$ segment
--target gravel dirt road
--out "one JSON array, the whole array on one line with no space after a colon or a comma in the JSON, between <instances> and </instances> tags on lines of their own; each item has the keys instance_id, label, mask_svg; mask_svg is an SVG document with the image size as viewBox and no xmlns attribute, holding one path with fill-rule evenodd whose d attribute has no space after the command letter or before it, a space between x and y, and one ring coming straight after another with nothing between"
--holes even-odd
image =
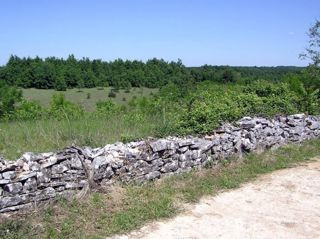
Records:
<instances>
[{"instance_id":1,"label":"gravel dirt road","mask_svg":"<svg viewBox=\"0 0 320 239\"><path fill-rule=\"evenodd\" d=\"M142 228L127 235L116 236L112 238L122 239L133 238L171 239L185 238L183 239L218 238L288 238L292 239L297 238L320 238L320 159L318 158L312 161L296 167L273 172L273 173L265 175L250 183L245 184L241 188L224 192L217 195L204 198L197 204L187 206L186 212L171 219L164 221L151 223Z\"/></svg>"}]
</instances>

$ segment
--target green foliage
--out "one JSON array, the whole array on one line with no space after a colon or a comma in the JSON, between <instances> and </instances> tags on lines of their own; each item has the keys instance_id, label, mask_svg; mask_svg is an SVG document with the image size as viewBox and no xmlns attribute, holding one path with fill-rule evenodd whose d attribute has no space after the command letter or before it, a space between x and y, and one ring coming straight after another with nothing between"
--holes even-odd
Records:
<instances>
[{"instance_id":1,"label":"green foliage","mask_svg":"<svg viewBox=\"0 0 320 239\"><path fill-rule=\"evenodd\" d=\"M20 58L12 55L6 65L0 69L0 79L11 85L26 88L53 89L64 91L68 88L89 88L106 86L110 86L128 91L133 87L138 87L159 88L171 82L179 86L183 93L187 92L194 83L208 80L212 82L233 83L245 78L249 80L264 79L270 81L280 80L282 76L289 72L298 72L303 68L291 67L240 67L218 66L205 66L188 68L182 64L181 60L174 62L167 62L161 59L153 59L149 60L145 63L141 61L125 61L120 59L109 62L104 62L100 60L90 60L86 58L78 60L71 54L67 59L63 59L52 57L42 59L38 57L32 58Z\"/></svg>"},{"instance_id":2,"label":"green foliage","mask_svg":"<svg viewBox=\"0 0 320 239\"><path fill-rule=\"evenodd\" d=\"M16 103L20 102L22 98L22 92L14 87L9 86L4 83L5 82L0 81L0 118L5 117L3 116L9 115L13 113L16 107Z\"/></svg>"},{"instance_id":3,"label":"green foliage","mask_svg":"<svg viewBox=\"0 0 320 239\"><path fill-rule=\"evenodd\" d=\"M108 95L109 98L115 98L116 97L116 93L114 91L110 91Z\"/></svg>"},{"instance_id":4,"label":"green foliage","mask_svg":"<svg viewBox=\"0 0 320 239\"><path fill-rule=\"evenodd\" d=\"M219 122L228 120L231 121L237 119L243 115L242 109L238 107L238 102L237 104L236 98L240 98L238 94L233 92L225 92L222 94L218 94L206 92L200 92L199 94L195 95L191 98L189 106L184 112L181 117L179 124L179 128L183 129L184 133L190 133L194 132L199 133L205 133L219 126Z\"/></svg>"},{"instance_id":5,"label":"green foliage","mask_svg":"<svg viewBox=\"0 0 320 239\"><path fill-rule=\"evenodd\" d=\"M120 136L120 138L121 142L125 143L129 143L135 141L136 139L136 137L132 135L126 134L124 134Z\"/></svg>"},{"instance_id":6,"label":"green foliage","mask_svg":"<svg viewBox=\"0 0 320 239\"><path fill-rule=\"evenodd\" d=\"M181 92L178 86L172 82L169 82L168 84L160 88L160 92L159 92L161 97L165 100L169 102L171 101L178 101L182 96Z\"/></svg>"},{"instance_id":7,"label":"green foliage","mask_svg":"<svg viewBox=\"0 0 320 239\"><path fill-rule=\"evenodd\" d=\"M279 84L274 84L266 82L261 82L259 81L248 86L226 86L223 88L216 85L205 84L204 87L200 85L196 91L190 95L186 102L186 105L182 114L177 122L177 126L182 133L207 133L218 126L223 122L232 122L246 115L267 117L271 117L280 114L291 114L299 112L301 109L301 103L302 99L289 89L288 85L283 83Z\"/></svg>"},{"instance_id":8,"label":"green foliage","mask_svg":"<svg viewBox=\"0 0 320 239\"><path fill-rule=\"evenodd\" d=\"M67 85L65 80L62 76L58 76L55 82L55 90L60 91L66 91L67 89Z\"/></svg>"},{"instance_id":9,"label":"green foliage","mask_svg":"<svg viewBox=\"0 0 320 239\"><path fill-rule=\"evenodd\" d=\"M103 101L98 101L96 104L96 113L101 116L111 116L117 113L121 112L122 108L118 105L117 105L110 100L107 100Z\"/></svg>"},{"instance_id":10,"label":"green foliage","mask_svg":"<svg viewBox=\"0 0 320 239\"><path fill-rule=\"evenodd\" d=\"M291 114L296 113L302 110L301 105L301 97L294 92L290 90L289 84L282 83L274 84L269 82L263 81L258 81L246 87L243 92L253 94L257 96L262 100L262 104L258 105L258 108L254 109L254 111L249 111L248 114L252 114L261 116L266 117L271 117L280 114L287 115Z\"/></svg>"},{"instance_id":11,"label":"green foliage","mask_svg":"<svg viewBox=\"0 0 320 239\"><path fill-rule=\"evenodd\" d=\"M320 113L320 111L319 88L316 87L317 81L313 82L311 88L309 83L310 82L305 79L311 79L306 75L308 75L305 70L302 75L289 75L284 78L284 80L289 86L290 90L294 92L296 95L300 97L300 107L301 111L316 115Z\"/></svg>"},{"instance_id":12,"label":"green foliage","mask_svg":"<svg viewBox=\"0 0 320 239\"><path fill-rule=\"evenodd\" d=\"M61 93L59 94L54 94L48 110L49 114L49 116L58 119L75 119L79 118L84 115L84 109L79 105L77 105L71 102L66 100L64 95Z\"/></svg>"},{"instance_id":13,"label":"green foliage","mask_svg":"<svg viewBox=\"0 0 320 239\"><path fill-rule=\"evenodd\" d=\"M313 65L309 65L302 73L302 75L300 76L305 87L307 91L313 91L317 89L320 89L320 68L319 66L317 67Z\"/></svg>"},{"instance_id":14,"label":"green foliage","mask_svg":"<svg viewBox=\"0 0 320 239\"><path fill-rule=\"evenodd\" d=\"M230 69L228 69L224 71L221 76L221 80L219 80L223 83L234 83L236 82L238 77L236 73L232 70Z\"/></svg>"},{"instance_id":15,"label":"green foliage","mask_svg":"<svg viewBox=\"0 0 320 239\"><path fill-rule=\"evenodd\" d=\"M315 67L319 67L320 65L320 21L318 20L316 20L313 26L309 29L308 33L309 41L309 45L306 49L306 52L300 55L301 58L311 60L311 65Z\"/></svg>"},{"instance_id":16,"label":"green foliage","mask_svg":"<svg viewBox=\"0 0 320 239\"><path fill-rule=\"evenodd\" d=\"M46 110L41 107L38 102L32 101L22 100L19 106L14 112L11 117L12 119L21 120L35 120L40 119L46 117Z\"/></svg>"},{"instance_id":17,"label":"green foliage","mask_svg":"<svg viewBox=\"0 0 320 239\"><path fill-rule=\"evenodd\" d=\"M305 87L308 94L306 97L308 104L312 109L309 111L314 112L319 112L319 108L317 109L314 100L315 98L320 99L319 88L320 90L320 21L316 20L313 26L308 30L309 44L304 53L300 55L301 58L310 60L310 64L303 72L302 77L302 81ZM312 101L311 103L308 101Z\"/></svg>"}]
</instances>

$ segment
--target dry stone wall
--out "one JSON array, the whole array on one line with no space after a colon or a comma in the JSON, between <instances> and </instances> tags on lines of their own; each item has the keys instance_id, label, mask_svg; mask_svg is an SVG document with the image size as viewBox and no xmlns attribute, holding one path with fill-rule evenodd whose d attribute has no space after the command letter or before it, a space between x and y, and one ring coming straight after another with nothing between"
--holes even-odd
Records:
<instances>
[{"instance_id":1,"label":"dry stone wall","mask_svg":"<svg viewBox=\"0 0 320 239\"><path fill-rule=\"evenodd\" d=\"M11 212L30 208L41 203L62 196L69 197L91 187L104 187L116 181L127 182L142 182L188 171L194 168L199 168L206 165L209 161L213 164L234 154L240 154L259 149L263 149L294 142L299 142L320 136L320 116L308 116L301 114L284 117L278 117L272 120L261 118L246 117L233 124L226 124L211 134L203 137L195 137L191 136L184 138L170 137L162 139L150 139L138 142L109 144L101 148L93 148L87 147L81 148L73 146L60 151L36 154L28 152L16 161L10 161L0 158L0 213Z\"/></svg>"}]
</instances>

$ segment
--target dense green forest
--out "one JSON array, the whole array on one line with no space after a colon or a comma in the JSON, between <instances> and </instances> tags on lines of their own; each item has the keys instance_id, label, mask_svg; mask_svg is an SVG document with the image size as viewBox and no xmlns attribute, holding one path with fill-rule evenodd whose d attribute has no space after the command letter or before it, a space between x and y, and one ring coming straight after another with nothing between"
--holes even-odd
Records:
<instances>
[{"instance_id":1,"label":"dense green forest","mask_svg":"<svg viewBox=\"0 0 320 239\"><path fill-rule=\"evenodd\" d=\"M86 88L110 86L117 88L144 87L155 88L159 88L171 82L178 85L193 84L199 82L208 80L214 82L224 82L248 81L260 79L271 81L278 81L285 75L289 73L299 73L303 68L299 67L246 67L212 66L206 65L199 67L185 67L179 59L177 62L167 62L161 59L152 59L145 62L135 60L133 61L119 59L114 61L108 62L100 60L92 60L85 58L78 60L71 54L67 59L61 59L53 57L42 59L38 57L32 58L20 58L17 56L11 56L7 64L0 69L0 81L3 81L10 85L26 88L51 89L64 90L67 88Z\"/></svg>"}]
</instances>

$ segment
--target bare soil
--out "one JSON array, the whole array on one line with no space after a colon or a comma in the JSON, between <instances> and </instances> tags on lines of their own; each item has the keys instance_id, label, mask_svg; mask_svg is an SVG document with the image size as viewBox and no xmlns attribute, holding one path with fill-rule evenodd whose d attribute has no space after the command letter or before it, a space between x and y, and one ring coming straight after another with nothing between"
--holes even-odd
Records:
<instances>
[{"instance_id":1,"label":"bare soil","mask_svg":"<svg viewBox=\"0 0 320 239\"><path fill-rule=\"evenodd\" d=\"M223 192L215 196L204 197L200 202L194 205L187 205L187 209L185 213L167 221L158 222L154 222L147 225L140 230L134 231L127 235L115 236L116 239L139 238L165 239L176 238L192 239L199 238L291 238L320 238L320 157L310 162L296 167L278 171L260 177L255 181L246 184L239 189Z\"/></svg>"}]
</instances>

